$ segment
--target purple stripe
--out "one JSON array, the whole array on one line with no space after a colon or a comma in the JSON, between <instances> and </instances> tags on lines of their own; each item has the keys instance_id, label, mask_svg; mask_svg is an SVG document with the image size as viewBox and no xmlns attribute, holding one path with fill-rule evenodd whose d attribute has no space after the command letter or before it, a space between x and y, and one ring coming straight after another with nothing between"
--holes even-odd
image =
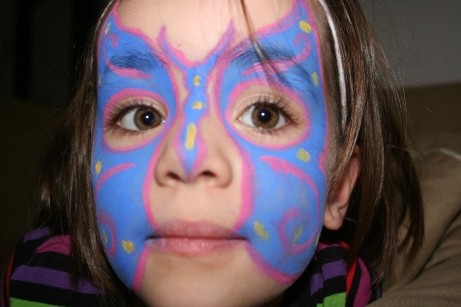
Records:
<instances>
[{"instance_id":1,"label":"purple stripe","mask_svg":"<svg viewBox=\"0 0 461 307\"><path fill-rule=\"evenodd\" d=\"M46 236L50 234L51 232L52 231L48 228L39 228L25 234L23 240L23 242L27 242L29 241L38 239Z\"/></svg>"},{"instance_id":2,"label":"purple stripe","mask_svg":"<svg viewBox=\"0 0 461 307\"><path fill-rule=\"evenodd\" d=\"M345 276L343 277L346 278L346 264L344 260L339 260L334 262L328 263L322 266L322 273L318 273L314 274L311 278L311 294L315 293L324 286L324 281L330 279L341 276Z\"/></svg>"},{"instance_id":3,"label":"purple stripe","mask_svg":"<svg viewBox=\"0 0 461 307\"><path fill-rule=\"evenodd\" d=\"M17 281L27 282L31 283L64 289L75 291L80 293L91 294L99 294L100 290L86 280L81 279L75 284L71 283L70 276L68 272L51 269L40 267L36 267L21 265L14 272L11 279Z\"/></svg>"}]
</instances>

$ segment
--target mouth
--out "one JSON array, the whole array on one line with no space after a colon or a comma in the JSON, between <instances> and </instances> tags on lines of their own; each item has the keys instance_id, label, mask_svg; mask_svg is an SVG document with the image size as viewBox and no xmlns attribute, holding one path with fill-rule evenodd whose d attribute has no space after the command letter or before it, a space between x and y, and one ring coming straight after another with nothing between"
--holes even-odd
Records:
<instances>
[{"instance_id":1,"label":"mouth","mask_svg":"<svg viewBox=\"0 0 461 307\"><path fill-rule=\"evenodd\" d=\"M198 256L216 253L221 253L237 247L245 243L246 239L238 235L232 231L212 223L204 222L173 222L160 227L153 236L148 239L152 247L159 252L176 254L183 256Z\"/></svg>"}]
</instances>

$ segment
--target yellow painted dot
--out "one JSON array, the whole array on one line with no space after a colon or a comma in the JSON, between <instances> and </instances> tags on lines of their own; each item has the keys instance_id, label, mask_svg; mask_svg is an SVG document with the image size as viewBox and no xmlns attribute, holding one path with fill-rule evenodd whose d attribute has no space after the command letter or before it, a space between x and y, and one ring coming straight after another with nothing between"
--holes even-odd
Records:
<instances>
[{"instance_id":1,"label":"yellow painted dot","mask_svg":"<svg viewBox=\"0 0 461 307\"><path fill-rule=\"evenodd\" d=\"M300 225L296 231L293 238L293 243L296 243L299 239L301 237L303 230L302 232L302 228Z\"/></svg>"},{"instance_id":2,"label":"yellow painted dot","mask_svg":"<svg viewBox=\"0 0 461 307\"><path fill-rule=\"evenodd\" d=\"M195 146L195 144L197 133L197 129L195 125L193 124L189 124L187 127L187 131L185 145L186 150L193 150Z\"/></svg>"},{"instance_id":3,"label":"yellow painted dot","mask_svg":"<svg viewBox=\"0 0 461 307\"><path fill-rule=\"evenodd\" d=\"M124 250L127 254L130 254L134 252L135 248L135 246L133 242L129 241L122 240L122 246Z\"/></svg>"},{"instance_id":4,"label":"yellow painted dot","mask_svg":"<svg viewBox=\"0 0 461 307\"><path fill-rule=\"evenodd\" d=\"M312 79L315 85L318 86L319 84L319 78L317 73L315 72L313 72L312 75Z\"/></svg>"},{"instance_id":5,"label":"yellow painted dot","mask_svg":"<svg viewBox=\"0 0 461 307\"><path fill-rule=\"evenodd\" d=\"M265 240L266 240L269 238L269 234L265 229L263 224L259 222L254 222L254 223L253 227L256 234L261 238Z\"/></svg>"},{"instance_id":6,"label":"yellow painted dot","mask_svg":"<svg viewBox=\"0 0 461 307\"><path fill-rule=\"evenodd\" d=\"M307 21L303 20L299 22L299 26L302 31L306 33L311 33L312 29L310 24Z\"/></svg>"},{"instance_id":7,"label":"yellow painted dot","mask_svg":"<svg viewBox=\"0 0 461 307\"><path fill-rule=\"evenodd\" d=\"M103 230L101 233L102 240L104 244L107 244L108 242L108 237L106 231Z\"/></svg>"},{"instance_id":8,"label":"yellow painted dot","mask_svg":"<svg viewBox=\"0 0 461 307\"><path fill-rule=\"evenodd\" d=\"M302 149L300 149L297 153L297 155L296 155L298 159L304 162L306 162L310 161L310 155L306 150Z\"/></svg>"},{"instance_id":9,"label":"yellow painted dot","mask_svg":"<svg viewBox=\"0 0 461 307\"><path fill-rule=\"evenodd\" d=\"M199 101L198 101L194 103L192 107L192 109L196 110L200 110L204 108L204 103L203 103Z\"/></svg>"},{"instance_id":10,"label":"yellow painted dot","mask_svg":"<svg viewBox=\"0 0 461 307\"><path fill-rule=\"evenodd\" d=\"M194 86L198 87L199 85L200 87L201 81L201 77L200 75L196 75L193 79L193 82Z\"/></svg>"},{"instance_id":11,"label":"yellow painted dot","mask_svg":"<svg viewBox=\"0 0 461 307\"><path fill-rule=\"evenodd\" d=\"M106 36L110 30L111 24L112 23L109 23L106 25L105 32L104 32Z\"/></svg>"},{"instance_id":12,"label":"yellow painted dot","mask_svg":"<svg viewBox=\"0 0 461 307\"><path fill-rule=\"evenodd\" d=\"M95 166L96 175L97 174L99 175L102 170L102 162L100 161L98 161Z\"/></svg>"}]
</instances>

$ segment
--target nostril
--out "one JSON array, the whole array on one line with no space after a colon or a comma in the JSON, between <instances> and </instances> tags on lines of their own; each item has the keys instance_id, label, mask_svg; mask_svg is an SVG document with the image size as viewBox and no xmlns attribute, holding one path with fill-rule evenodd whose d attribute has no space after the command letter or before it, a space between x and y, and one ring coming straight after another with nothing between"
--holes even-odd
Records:
<instances>
[{"instance_id":1,"label":"nostril","mask_svg":"<svg viewBox=\"0 0 461 307\"><path fill-rule=\"evenodd\" d=\"M168 172L167 175L167 177L175 181L181 181L181 180L180 176L173 172Z\"/></svg>"},{"instance_id":2,"label":"nostril","mask_svg":"<svg viewBox=\"0 0 461 307\"><path fill-rule=\"evenodd\" d=\"M213 173L209 171L204 171L203 173L202 171L202 176L207 177L213 177L215 176L214 173Z\"/></svg>"}]
</instances>

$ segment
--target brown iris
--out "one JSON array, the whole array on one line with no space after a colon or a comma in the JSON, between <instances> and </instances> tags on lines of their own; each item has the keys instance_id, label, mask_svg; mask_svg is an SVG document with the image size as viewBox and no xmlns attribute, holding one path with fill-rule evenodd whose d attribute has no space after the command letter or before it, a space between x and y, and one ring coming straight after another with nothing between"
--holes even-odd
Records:
<instances>
[{"instance_id":1,"label":"brown iris","mask_svg":"<svg viewBox=\"0 0 461 307\"><path fill-rule=\"evenodd\" d=\"M272 129L276 127L279 121L279 111L278 107L270 104L262 104L254 106L252 111L251 118L253 123L255 127L263 129Z\"/></svg>"},{"instance_id":2,"label":"brown iris","mask_svg":"<svg viewBox=\"0 0 461 307\"><path fill-rule=\"evenodd\" d=\"M154 109L150 107L140 107L135 110L133 115L134 125L140 130L146 130L155 128L161 125L163 120L161 115Z\"/></svg>"}]
</instances>

